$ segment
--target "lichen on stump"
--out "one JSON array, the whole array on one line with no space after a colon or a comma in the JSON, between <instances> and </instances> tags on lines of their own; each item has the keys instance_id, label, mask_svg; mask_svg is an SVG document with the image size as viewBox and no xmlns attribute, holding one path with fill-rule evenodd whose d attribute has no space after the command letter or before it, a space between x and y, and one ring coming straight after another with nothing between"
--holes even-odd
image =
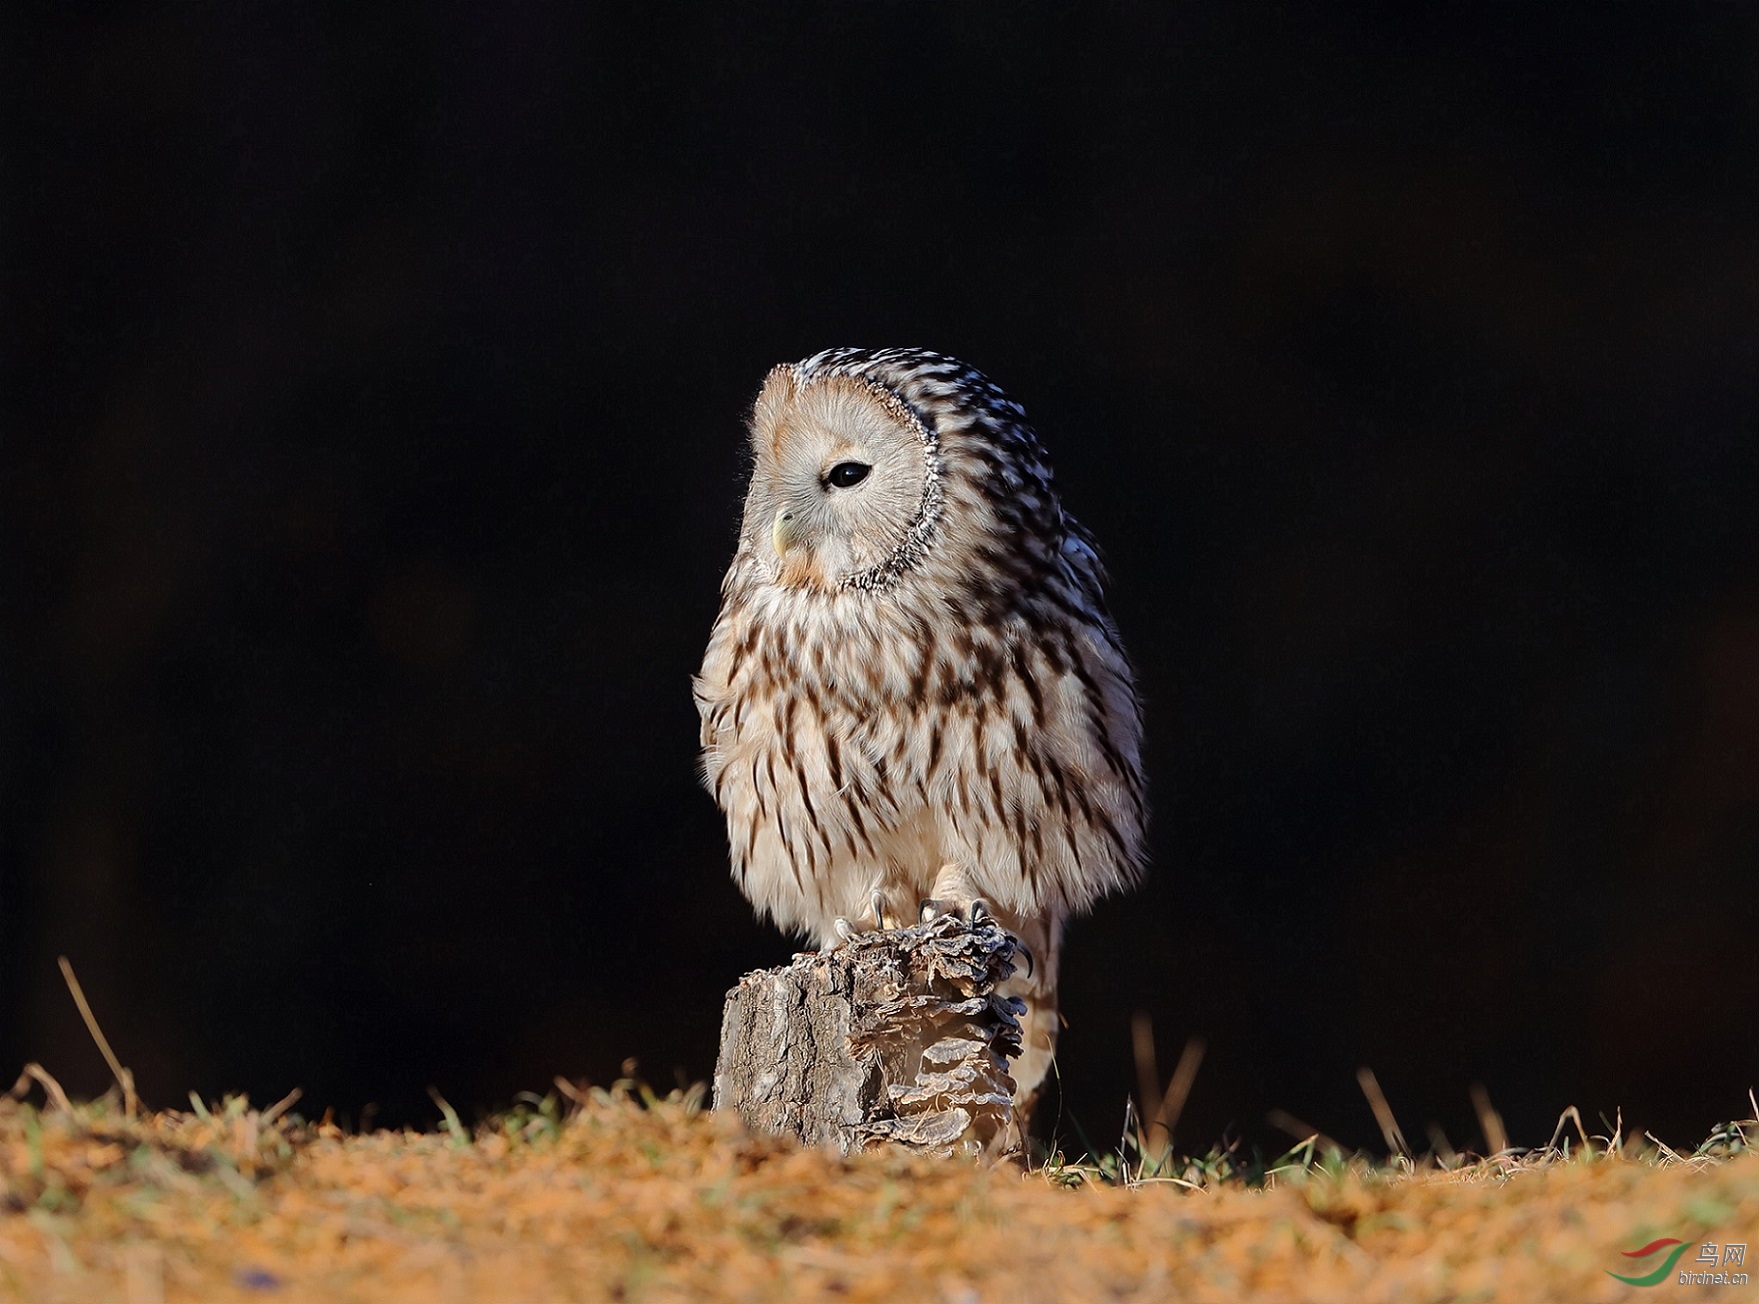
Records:
<instances>
[{"instance_id":1,"label":"lichen on stump","mask_svg":"<svg viewBox=\"0 0 1759 1304\"><path fill-rule=\"evenodd\" d=\"M831 1145L847 1154L878 1138L936 1153L1007 1153L1020 1145L1008 1065L1019 1054L1021 1002L994 990L1015 971L1016 941L986 916L975 924L945 914L926 924L857 934L833 950L797 955L789 966L747 974L727 996L714 1087L715 1108L733 1110L754 1130L793 1135L809 1145Z\"/></svg>"}]
</instances>

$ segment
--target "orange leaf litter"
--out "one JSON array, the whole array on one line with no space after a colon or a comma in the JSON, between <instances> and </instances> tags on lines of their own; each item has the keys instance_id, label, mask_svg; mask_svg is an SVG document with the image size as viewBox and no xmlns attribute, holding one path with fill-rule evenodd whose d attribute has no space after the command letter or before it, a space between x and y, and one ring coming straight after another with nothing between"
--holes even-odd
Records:
<instances>
[{"instance_id":1,"label":"orange leaf litter","mask_svg":"<svg viewBox=\"0 0 1759 1304\"><path fill-rule=\"evenodd\" d=\"M1646 1162L1603 1155L1561 1163L1483 1162L1463 1172L1344 1169L1293 1171L1264 1187L1059 1184L1042 1173L884 1151L844 1159L744 1133L735 1121L673 1098L643 1106L626 1095L592 1091L566 1116L554 1107L517 1112L477 1130L356 1134L257 1112L238 1097L211 1111L124 1118L112 1099L73 1106L0 1100L0 1300L148 1303L191 1300L312 1301L782 1300L1067 1301L1605 1301L1652 1296L1609 1277L1655 1264L1619 1254L1658 1238L1759 1242L1759 1161L1749 1152L1724 1161ZM1680 1287L1670 1279L1652 1297L1754 1298L1753 1287Z\"/></svg>"}]
</instances>

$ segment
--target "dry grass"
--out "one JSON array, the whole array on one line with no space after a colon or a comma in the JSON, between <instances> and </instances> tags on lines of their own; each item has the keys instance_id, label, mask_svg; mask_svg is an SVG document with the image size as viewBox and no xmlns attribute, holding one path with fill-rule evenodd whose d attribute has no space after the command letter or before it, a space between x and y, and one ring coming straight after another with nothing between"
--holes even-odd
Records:
<instances>
[{"instance_id":1,"label":"dry grass","mask_svg":"<svg viewBox=\"0 0 1759 1304\"><path fill-rule=\"evenodd\" d=\"M1741 1126L1726 1125L1694 1156L1570 1132L1545 1151L1434 1167L1427 1158L1374 1165L1308 1142L1262 1173L1235 1172L1226 1154L1195 1161L1148 1150L1152 1130L1100 1163L1051 1162L1030 1172L877 1152L845 1160L748 1135L686 1094L659 1100L630 1085L586 1092L567 1084L470 1133L448 1111L441 1131L353 1134L234 1098L217 1106L130 1116L120 1096L73 1105L38 1071L46 1103L0 1099L0 1297L29 1301L330 1300L334 1301L791 1299L1070 1300L1612 1300L1642 1295L1604 1270L1633 1271L1619 1252L1661 1237L1759 1241L1759 1168ZM1707 1288L1709 1297L1751 1298L1750 1289Z\"/></svg>"},{"instance_id":2,"label":"dry grass","mask_svg":"<svg viewBox=\"0 0 1759 1304\"><path fill-rule=\"evenodd\" d=\"M632 1080L594 1091L567 1082L471 1132L440 1096L441 1130L352 1134L292 1113L298 1092L262 1111L240 1096L183 1111L144 1112L65 961L69 991L118 1083L101 1101L73 1103L47 1071L30 1064L0 1105L0 1299L148 1304L185 1300L459 1301L773 1299L980 1301L1097 1300L1314 1301L1617 1300L1637 1293L1606 1270L1640 1271L1620 1252L1658 1239L1759 1241L1759 1121L1723 1124L1689 1157L1644 1137L1590 1136L1573 1108L1541 1151L1512 1150L1482 1088L1473 1089L1492 1157L1460 1157L1441 1137L1430 1154L1414 1156L1370 1070L1359 1076L1394 1158L1351 1157L1295 1118L1280 1119L1302 1142L1272 1165L1244 1162L1231 1150L1179 1156L1169 1141L1203 1053L1189 1042L1163 1094L1146 1020L1134 1032L1145 1110L1115 1152L1073 1163L1057 1153L1031 1168L941 1160L884 1148L848 1159L745 1133L734 1118L702 1111L700 1089L660 1099ZM1752 1288L1707 1286L1700 1293L1750 1299Z\"/></svg>"}]
</instances>

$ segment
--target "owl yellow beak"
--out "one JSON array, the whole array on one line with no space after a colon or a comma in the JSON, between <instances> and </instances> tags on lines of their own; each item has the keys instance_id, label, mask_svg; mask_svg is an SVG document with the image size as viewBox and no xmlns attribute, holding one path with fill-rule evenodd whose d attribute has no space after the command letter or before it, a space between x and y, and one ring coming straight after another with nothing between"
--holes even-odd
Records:
<instances>
[{"instance_id":1,"label":"owl yellow beak","mask_svg":"<svg viewBox=\"0 0 1759 1304\"><path fill-rule=\"evenodd\" d=\"M784 557L789 549L797 545L802 539L801 524L796 514L790 509L783 509L777 513L772 522L772 544L778 557Z\"/></svg>"}]
</instances>

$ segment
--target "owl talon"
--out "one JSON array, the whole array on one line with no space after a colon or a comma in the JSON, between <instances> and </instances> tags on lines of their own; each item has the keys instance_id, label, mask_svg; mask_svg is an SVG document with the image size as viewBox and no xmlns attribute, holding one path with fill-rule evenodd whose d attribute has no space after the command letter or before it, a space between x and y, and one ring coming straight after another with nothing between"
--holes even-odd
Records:
<instances>
[{"instance_id":1,"label":"owl talon","mask_svg":"<svg viewBox=\"0 0 1759 1304\"><path fill-rule=\"evenodd\" d=\"M887 926L886 899L885 894L876 888L872 893L870 899L870 906L875 922L875 929L879 931L885 931Z\"/></svg>"},{"instance_id":2,"label":"owl talon","mask_svg":"<svg viewBox=\"0 0 1759 1304\"><path fill-rule=\"evenodd\" d=\"M854 936L855 930L850 921L840 916L833 919L833 928L843 941L848 941Z\"/></svg>"},{"instance_id":3,"label":"owl talon","mask_svg":"<svg viewBox=\"0 0 1759 1304\"><path fill-rule=\"evenodd\" d=\"M929 898L924 898L919 903L919 923L931 923L941 912L939 902Z\"/></svg>"},{"instance_id":4,"label":"owl talon","mask_svg":"<svg viewBox=\"0 0 1759 1304\"><path fill-rule=\"evenodd\" d=\"M975 898L971 903L968 909L967 915L969 923L974 927L986 922L995 923L994 916L986 901L980 898Z\"/></svg>"}]
</instances>

